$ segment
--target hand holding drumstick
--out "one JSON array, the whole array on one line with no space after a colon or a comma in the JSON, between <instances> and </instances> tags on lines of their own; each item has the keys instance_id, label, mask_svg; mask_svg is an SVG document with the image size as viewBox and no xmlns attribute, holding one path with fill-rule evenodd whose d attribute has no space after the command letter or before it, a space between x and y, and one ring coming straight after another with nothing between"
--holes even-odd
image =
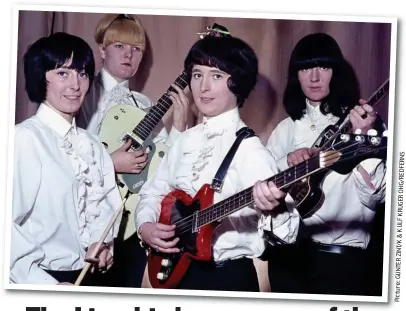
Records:
<instances>
[{"instance_id":1,"label":"hand holding drumstick","mask_svg":"<svg viewBox=\"0 0 406 311\"><path fill-rule=\"evenodd\" d=\"M119 215L122 213L127 197L125 197L121 205L117 210L113 216L110 222L103 233L98 243L95 243L90 246L87 252L85 261L87 262L81 273L77 279L74 285L79 286L83 280L84 277L89 269L92 265L97 264L101 268L110 266L113 262L113 258L106 243L104 242L109 232L113 226Z\"/></svg>"}]
</instances>

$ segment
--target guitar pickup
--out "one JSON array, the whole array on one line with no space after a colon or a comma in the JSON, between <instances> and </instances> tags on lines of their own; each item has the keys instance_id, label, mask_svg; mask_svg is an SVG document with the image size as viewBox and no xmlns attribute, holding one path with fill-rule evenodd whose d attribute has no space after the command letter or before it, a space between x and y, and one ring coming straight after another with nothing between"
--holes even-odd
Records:
<instances>
[{"instance_id":1,"label":"guitar pickup","mask_svg":"<svg viewBox=\"0 0 406 311\"><path fill-rule=\"evenodd\" d=\"M126 144L129 139L131 142L131 146L130 148L134 151L141 150L143 146L134 139L130 134L126 133L122 135L119 140L123 145Z\"/></svg>"}]
</instances>

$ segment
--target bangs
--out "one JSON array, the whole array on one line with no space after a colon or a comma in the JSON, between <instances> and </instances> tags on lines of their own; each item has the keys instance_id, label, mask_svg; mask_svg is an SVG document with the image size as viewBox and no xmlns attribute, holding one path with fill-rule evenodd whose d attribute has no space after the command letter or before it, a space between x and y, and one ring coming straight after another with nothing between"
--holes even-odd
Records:
<instances>
[{"instance_id":1,"label":"bangs","mask_svg":"<svg viewBox=\"0 0 406 311\"><path fill-rule=\"evenodd\" d=\"M68 61L72 60L70 66L68 66L69 69L73 69L79 72L83 70L88 74L89 74L95 70L91 58L87 53L83 53L83 50L72 51L72 55L71 57Z\"/></svg>"},{"instance_id":2,"label":"bangs","mask_svg":"<svg viewBox=\"0 0 406 311\"><path fill-rule=\"evenodd\" d=\"M294 63L295 70L300 70L313 68L318 67L331 68L331 69L335 68L338 64L339 63L335 60L331 58L327 57L318 57L316 58L309 59L305 60L297 61Z\"/></svg>"},{"instance_id":3,"label":"bangs","mask_svg":"<svg viewBox=\"0 0 406 311\"><path fill-rule=\"evenodd\" d=\"M222 71L226 72L226 68L223 68L222 63L224 63L215 57L209 57L208 55L204 55L200 53L197 54L199 55L193 55L191 59L191 61L194 65L198 65L211 67L215 67Z\"/></svg>"},{"instance_id":4,"label":"bangs","mask_svg":"<svg viewBox=\"0 0 406 311\"><path fill-rule=\"evenodd\" d=\"M145 34L142 28L136 27L134 21L128 20L121 20L113 23L108 29L103 39L103 45L106 47L111 44L115 42L120 42L124 44L128 44L139 48L143 51L145 51L146 41Z\"/></svg>"},{"instance_id":5,"label":"bangs","mask_svg":"<svg viewBox=\"0 0 406 311\"><path fill-rule=\"evenodd\" d=\"M89 76L93 76L95 68L94 67L94 62L93 53L91 49L87 47L85 43L81 41L69 40L65 40L65 44L56 44L57 42L54 43L52 47L45 51L43 51L44 55L43 59L45 72L51 70L62 67L66 67L78 71L84 70ZM68 67L64 65L69 64Z\"/></svg>"},{"instance_id":6,"label":"bangs","mask_svg":"<svg viewBox=\"0 0 406 311\"><path fill-rule=\"evenodd\" d=\"M211 67L215 67L224 72L231 74L231 67L237 67L231 54L226 52L228 51L221 48L223 47L220 40L220 44L215 45L211 44L202 45L193 47L190 52L188 58L188 62L189 64L206 66Z\"/></svg>"},{"instance_id":7,"label":"bangs","mask_svg":"<svg viewBox=\"0 0 406 311\"><path fill-rule=\"evenodd\" d=\"M93 75L94 71L94 66L90 55L80 50L70 52L68 55L49 54L45 65L46 71L51 70L57 69L62 67L75 70L79 72L84 71L89 75Z\"/></svg>"}]
</instances>

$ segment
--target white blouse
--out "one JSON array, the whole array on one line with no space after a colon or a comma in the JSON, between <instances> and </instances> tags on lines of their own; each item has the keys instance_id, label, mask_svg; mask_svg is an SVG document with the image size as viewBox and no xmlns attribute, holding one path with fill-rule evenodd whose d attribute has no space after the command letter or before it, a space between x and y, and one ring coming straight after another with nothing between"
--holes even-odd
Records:
<instances>
[{"instance_id":1,"label":"white blouse","mask_svg":"<svg viewBox=\"0 0 406 311\"><path fill-rule=\"evenodd\" d=\"M170 192L175 189L180 189L193 197L204 184L210 184L225 156L234 142L238 129L246 126L240 119L238 107L221 115L208 119L204 119L202 123L184 132L172 147L164 158L155 175L149 179L140 191L141 199L136 210L136 227L139 228L144 222L157 222L159 217L162 199ZM221 261L243 257L251 258L260 256L264 250L264 242L258 229L259 213L251 206L246 206L225 218L215 231L213 239L214 247L214 261ZM277 170L275 161L267 149L263 146L258 137L252 137L242 141L227 172L221 192L215 192L214 203L221 201L249 187L253 186L256 181L272 177ZM274 219L274 228L276 234L290 241L295 238L297 225L292 225L298 222L298 216L286 213Z\"/></svg>"},{"instance_id":2,"label":"white blouse","mask_svg":"<svg viewBox=\"0 0 406 311\"><path fill-rule=\"evenodd\" d=\"M11 283L38 284L57 284L56 280L42 269L65 271L81 269L84 265L85 248L98 242L116 210L121 204L120 194L116 186L113 165L110 157L97 138L84 130L76 127L75 122L70 124L54 110L42 103L34 116L15 126L15 140L12 225L10 279ZM104 242L111 242L118 231L119 218L115 225Z\"/></svg>"},{"instance_id":3,"label":"white blouse","mask_svg":"<svg viewBox=\"0 0 406 311\"><path fill-rule=\"evenodd\" d=\"M325 201L319 210L312 216L303 220L306 226L315 230L312 235L313 240L328 244L345 245L363 248L367 248L370 238L368 227L374 218L376 205L385 201L386 185L386 163L379 159L366 159L359 164L365 169L375 190L371 189L366 183L356 167L348 174L342 175L333 171L328 172L322 184L322 189L325 195ZM306 114L299 120L293 121L290 117L284 120L275 128L266 145L276 160L280 171L288 169L287 154L300 148L311 147L317 138L327 126L335 123L339 119L330 114L323 115L318 106L314 107L307 103Z\"/></svg>"},{"instance_id":4,"label":"white blouse","mask_svg":"<svg viewBox=\"0 0 406 311\"><path fill-rule=\"evenodd\" d=\"M108 110L118 104L125 104L139 108L143 110L147 111L154 105L148 97L143 94L133 91L128 88L128 80L119 83L103 68L101 71L102 82L103 88L103 92L98 105L97 111L91 117L87 130L95 135L99 134L102 121ZM170 133L168 134L165 127L161 121L157 128L152 131L153 142L158 143L163 143L169 147L179 137L180 133L176 128L172 127Z\"/></svg>"}]
</instances>

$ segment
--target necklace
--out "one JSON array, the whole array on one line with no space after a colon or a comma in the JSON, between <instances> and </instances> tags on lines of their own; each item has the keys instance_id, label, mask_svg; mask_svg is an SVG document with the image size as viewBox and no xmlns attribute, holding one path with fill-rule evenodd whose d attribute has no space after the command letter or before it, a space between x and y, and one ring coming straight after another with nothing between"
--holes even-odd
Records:
<instances>
[{"instance_id":1,"label":"necklace","mask_svg":"<svg viewBox=\"0 0 406 311\"><path fill-rule=\"evenodd\" d=\"M311 115L315 113L315 110L314 112L308 113L309 121L310 119L311 124L310 128L312 132L315 132L316 131L316 127L315 122L312 117Z\"/></svg>"},{"instance_id":2,"label":"necklace","mask_svg":"<svg viewBox=\"0 0 406 311\"><path fill-rule=\"evenodd\" d=\"M312 117L312 115L315 116L319 115L317 111L318 107L317 105L316 107L311 104L308 98L306 98L306 103L308 106L307 110L307 114L309 118L311 124L310 129L312 132L316 132L316 128L315 121Z\"/></svg>"}]
</instances>

